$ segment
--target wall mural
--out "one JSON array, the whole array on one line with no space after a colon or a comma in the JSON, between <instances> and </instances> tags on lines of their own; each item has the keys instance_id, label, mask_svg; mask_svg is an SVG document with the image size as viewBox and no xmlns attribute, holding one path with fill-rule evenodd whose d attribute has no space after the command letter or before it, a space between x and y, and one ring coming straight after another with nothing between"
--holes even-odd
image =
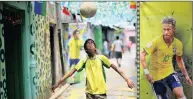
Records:
<instances>
[{"instance_id":1,"label":"wall mural","mask_svg":"<svg viewBox=\"0 0 193 99\"><path fill-rule=\"evenodd\" d=\"M51 86L52 76L51 78L51 73L50 52L50 44L49 39L50 41L49 35L50 37L49 28L49 21L48 17L39 15L34 13L32 9L32 22L30 28L31 26L31 36L32 42L30 46L30 54L32 63L33 65L33 61L35 61L35 65L34 69L31 69L33 92L33 97L39 99L48 99L51 94L51 92L52 91L48 90Z\"/></svg>"}]
</instances>

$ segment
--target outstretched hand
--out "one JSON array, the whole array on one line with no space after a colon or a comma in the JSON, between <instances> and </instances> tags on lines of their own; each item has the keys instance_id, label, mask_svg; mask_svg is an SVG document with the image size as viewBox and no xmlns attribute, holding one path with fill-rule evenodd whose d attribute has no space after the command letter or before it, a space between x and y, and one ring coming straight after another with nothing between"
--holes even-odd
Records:
<instances>
[{"instance_id":1,"label":"outstretched hand","mask_svg":"<svg viewBox=\"0 0 193 99\"><path fill-rule=\"evenodd\" d=\"M59 85L60 84L56 84L54 85L53 85L51 89L52 91L53 93L54 91Z\"/></svg>"},{"instance_id":2,"label":"outstretched hand","mask_svg":"<svg viewBox=\"0 0 193 99\"><path fill-rule=\"evenodd\" d=\"M134 86L134 84L132 80L128 79L127 82L128 87L132 89Z\"/></svg>"},{"instance_id":3,"label":"outstretched hand","mask_svg":"<svg viewBox=\"0 0 193 99\"><path fill-rule=\"evenodd\" d=\"M153 84L154 82L151 75L150 74L146 74L146 77L149 82Z\"/></svg>"},{"instance_id":4,"label":"outstretched hand","mask_svg":"<svg viewBox=\"0 0 193 99\"><path fill-rule=\"evenodd\" d=\"M187 84L190 86L192 86L192 81L188 75L186 78L185 76Z\"/></svg>"}]
</instances>

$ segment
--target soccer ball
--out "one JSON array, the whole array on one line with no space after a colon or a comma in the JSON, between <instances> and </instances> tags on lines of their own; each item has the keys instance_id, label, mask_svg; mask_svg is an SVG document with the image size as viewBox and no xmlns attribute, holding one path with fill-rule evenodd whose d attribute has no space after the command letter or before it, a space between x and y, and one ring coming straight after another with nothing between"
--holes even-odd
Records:
<instances>
[{"instance_id":1,"label":"soccer ball","mask_svg":"<svg viewBox=\"0 0 193 99\"><path fill-rule=\"evenodd\" d=\"M92 2L83 2L80 7L80 13L83 17L87 18L91 18L92 17L96 14L97 10L96 3Z\"/></svg>"}]
</instances>

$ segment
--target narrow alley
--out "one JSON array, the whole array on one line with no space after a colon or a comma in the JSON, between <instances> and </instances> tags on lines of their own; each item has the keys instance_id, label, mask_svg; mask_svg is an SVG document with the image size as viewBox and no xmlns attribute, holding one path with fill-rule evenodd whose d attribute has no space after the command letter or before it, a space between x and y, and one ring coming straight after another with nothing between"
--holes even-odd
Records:
<instances>
[{"instance_id":1,"label":"narrow alley","mask_svg":"<svg viewBox=\"0 0 193 99\"><path fill-rule=\"evenodd\" d=\"M75 79L82 82L77 84L69 85L71 81L71 77L61 83L60 88L54 87L67 72L71 70L85 54L84 44L86 40L91 39L95 42L95 50L101 54L102 54L113 59L109 59L118 66L112 56L120 59L124 48L130 50L132 45L131 52L124 52L121 69L123 70L127 77L132 79L135 83L135 89L129 89L126 83L120 75L111 69L106 69L108 98L111 99L115 98L116 99L136 98L137 88L137 72L135 64L136 46L132 46L133 45L137 44L136 37L136 25L137 20L136 13L136 2L89 2L53 1L12 1L14 2L4 1L0 3L0 52L1 56L0 65L0 99L48 99L53 96L59 96L60 99L85 99L85 78L83 73L80 80L76 75ZM109 55L111 51L116 55ZM52 93L53 89L56 93Z\"/></svg>"}]
</instances>

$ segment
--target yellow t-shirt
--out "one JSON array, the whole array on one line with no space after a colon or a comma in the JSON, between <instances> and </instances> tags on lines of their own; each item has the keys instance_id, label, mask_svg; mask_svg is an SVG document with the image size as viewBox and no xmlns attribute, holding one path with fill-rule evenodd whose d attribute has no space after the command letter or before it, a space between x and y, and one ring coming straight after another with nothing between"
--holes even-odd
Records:
<instances>
[{"instance_id":1,"label":"yellow t-shirt","mask_svg":"<svg viewBox=\"0 0 193 99\"><path fill-rule=\"evenodd\" d=\"M150 53L150 58L149 71L152 76L154 81L160 80L166 77L172 73L174 72L173 64L172 63L172 59L173 55L182 56L182 51L183 47L181 41L174 37L174 39L171 45L169 46L164 42L163 37L162 35L151 42L147 44L147 45L144 49L149 55Z\"/></svg>"},{"instance_id":2,"label":"yellow t-shirt","mask_svg":"<svg viewBox=\"0 0 193 99\"><path fill-rule=\"evenodd\" d=\"M80 58L80 50L83 45L83 41L80 39L77 40L73 38L72 37L69 41L68 45L69 47L69 54L71 59L76 59Z\"/></svg>"},{"instance_id":3,"label":"yellow t-shirt","mask_svg":"<svg viewBox=\"0 0 193 99\"><path fill-rule=\"evenodd\" d=\"M104 66L108 68L110 68L111 64L111 63L107 57L103 55L97 55L92 59L88 59L90 58L86 57L80 60L79 62L74 68L79 71L79 70L83 70L81 69L85 68L86 74L86 92L90 93L91 94L105 94L107 92L106 85L106 76L104 68ZM102 65L103 62L103 67Z\"/></svg>"}]
</instances>

